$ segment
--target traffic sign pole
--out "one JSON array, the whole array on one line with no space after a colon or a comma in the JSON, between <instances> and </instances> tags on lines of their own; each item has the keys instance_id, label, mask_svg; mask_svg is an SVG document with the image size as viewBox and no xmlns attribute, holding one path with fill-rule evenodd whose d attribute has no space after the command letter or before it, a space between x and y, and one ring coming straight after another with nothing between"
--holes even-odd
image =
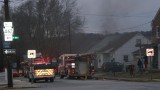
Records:
<instances>
[{"instance_id":1,"label":"traffic sign pole","mask_svg":"<svg viewBox=\"0 0 160 90\"><path fill-rule=\"evenodd\" d=\"M154 49L153 48L150 48L146 49L146 57L147 55L150 60L150 78L152 81L152 58L154 55Z\"/></svg>"},{"instance_id":2,"label":"traffic sign pole","mask_svg":"<svg viewBox=\"0 0 160 90\"><path fill-rule=\"evenodd\" d=\"M150 56L150 75L152 81L152 56Z\"/></svg>"},{"instance_id":3,"label":"traffic sign pole","mask_svg":"<svg viewBox=\"0 0 160 90\"><path fill-rule=\"evenodd\" d=\"M7 71L8 75L7 73L8 79L8 87L13 87L13 83L12 70L12 65L11 60L13 59L11 55L6 55L7 63ZM9 0L4 0L4 4L5 18L5 22L10 22L9 9ZM4 23L4 25L5 27L10 26L13 24L11 23ZM4 32L4 34L5 34L5 33ZM7 39L8 39L8 38L7 37Z\"/></svg>"},{"instance_id":4,"label":"traffic sign pole","mask_svg":"<svg viewBox=\"0 0 160 90\"><path fill-rule=\"evenodd\" d=\"M13 87L13 81L12 70L12 66L11 59L12 61L12 56L7 56L7 74L8 80L7 78L8 82L8 87Z\"/></svg>"},{"instance_id":5,"label":"traffic sign pole","mask_svg":"<svg viewBox=\"0 0 160 90\"><path fill-rule=\"evenodd\" d=\"M36 50L28 50L27 53L27 57L31 59L30 63L31 61L31 65L30 69L33 69L34 68L33 64L34 60L35 57L36 59ZM34 79L33 72L31 74L31 84L33 84Z\"/></svg>"}]
</instances>

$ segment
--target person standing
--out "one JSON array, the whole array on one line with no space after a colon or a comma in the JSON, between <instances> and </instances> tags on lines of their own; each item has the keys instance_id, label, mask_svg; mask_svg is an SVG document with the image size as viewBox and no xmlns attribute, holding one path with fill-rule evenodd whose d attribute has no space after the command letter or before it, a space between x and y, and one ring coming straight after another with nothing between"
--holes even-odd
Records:
<instances>
[{"instance_id":1,"label":"person standing","mask_svg":"<svg viewBox=\"0 0 160 90\"><path fill-rule=\"evenodd\" d=\"M141 60L139 58L137 63L139 70L139 72L141 72L143 68L143 64Z\"/></svg>"},{"instance_id":2,"label":"person standing","mask_svg":"<svg viewBox=\"0 0 160 90\"><path fill-rule=\"evenodd\" d=\"M144 65L146 70L148 67L147 68L148 64L148 57L146 56L144 56Z\"/></svg>"},{"instance_id":3,"label":"person standing","mask_svg":"<svg viewBox=\"0 0 160 90\"><path fill-rule=\"evenodd\" d=\"M134 74L134 65L132 64L130 64L128 68L129 68L130 74L132 78Z\"/></svg>"}]
</instances>

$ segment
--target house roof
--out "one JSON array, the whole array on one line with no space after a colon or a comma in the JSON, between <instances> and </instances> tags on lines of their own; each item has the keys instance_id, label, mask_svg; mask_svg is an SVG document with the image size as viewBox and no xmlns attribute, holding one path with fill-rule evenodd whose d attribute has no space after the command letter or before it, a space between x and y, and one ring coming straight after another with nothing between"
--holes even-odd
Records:
<instances>
[{"instance_id":1,"label":"house roof","mask_svg":"<svg viewBox=\"0 0 160 90\"><path fill-rule=\"evenodd\" d=\"M153 20L153 21L156 20L156 17L157 19L159 14L160 16L160 8L159 8Z\"/></svg>"},{"instance_id":2,"label":"house roof","mask_svg":"<svg viewBox=\"0 0 160 90\"><path fill-rule=\"evenodd\" d=\"M104 47L100 50L99 51L99 52L103 52L108 53L106 51L110 50L108 51L111 52L117 50L119 48L128 41L134 36L138 33L125 33L127 34L122 34L118 36L120 37L112 41L110 41L108 45Z\"/></svg>"},{"instance_id":3,"label":"house roof","mask_svg":"<svg viewBox=\"0 0 160 90\"><path fill-rule=\"evenodd\" d=\"M128 41L134 36L138 33L133 32L135 33L131 33L117 34L111 35L106 37L96 45L92 48L89 50L87 51L91 53L92 52L101 52L108 53L116 50Z\"/></svg>"},{"instance_id":4,"label":"house roof","mask_svg":"<svg viewBox=\"0 0 160 90\"><path fill-rule=\"evenodd\" d=\"M160 7L152 21L152 28L154 31L156 27L160 25L160 21L159 23L160 19Z\"/></svg>"},{"instance_id":5,"label":"house roof","mask_svg":"<svg viewBox=\"0 0 160 90\"><path fill-rule=\"evenodd\" d=\"M110 42L118 38L119 38L119 34L113 34L115 35L111 35L107 36L102 40L97 43L97 44L87 51L89 53L97 52L108 45Z\"/></svg>"}]
</instances>

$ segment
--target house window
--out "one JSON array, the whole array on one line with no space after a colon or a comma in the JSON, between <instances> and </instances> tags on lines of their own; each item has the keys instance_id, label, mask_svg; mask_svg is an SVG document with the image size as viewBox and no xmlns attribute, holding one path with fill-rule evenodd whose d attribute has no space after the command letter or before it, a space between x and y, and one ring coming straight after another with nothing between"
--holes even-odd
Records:
<instances>
[{"instance_id":1,"label":"house window","mask_svg":"<svg viewBox=\"0 0 160 90\"><path fill-rule=\"evenodd\" d=\"M128 62L128 55L124 55L124 57L123 57L125 62Z\"/></svg>"}]
</instances>

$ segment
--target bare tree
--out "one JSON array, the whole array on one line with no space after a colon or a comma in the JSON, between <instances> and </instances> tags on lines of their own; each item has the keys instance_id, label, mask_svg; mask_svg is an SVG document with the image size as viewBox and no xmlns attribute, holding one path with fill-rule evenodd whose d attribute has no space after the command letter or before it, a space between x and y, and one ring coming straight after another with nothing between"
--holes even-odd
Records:
<instances>
[{"instance_id":1,"label":"bare tree","mask_svg":"<svg viewBox=\"0 0 160 90\"><path fill-rule=\"evenodd\" d=\"M69 35L69 34L68 30L70 26L71 33L76 32L83 26L83 19L79 16L78 15L78 10L76 6L76 1L74 0L40 0L36 1L34 0L30 0L26 2L14 9L14 11L12 15L12 18L14 22L14 26L16 31L15 33L21 37L21 38L18 42L21 47L23 50L21 51L24 51L29 48L36 49L46 54L51 53L51 54L55 54L67 51L67 42L64 38Z\"/></svg>"}]
</instances>

